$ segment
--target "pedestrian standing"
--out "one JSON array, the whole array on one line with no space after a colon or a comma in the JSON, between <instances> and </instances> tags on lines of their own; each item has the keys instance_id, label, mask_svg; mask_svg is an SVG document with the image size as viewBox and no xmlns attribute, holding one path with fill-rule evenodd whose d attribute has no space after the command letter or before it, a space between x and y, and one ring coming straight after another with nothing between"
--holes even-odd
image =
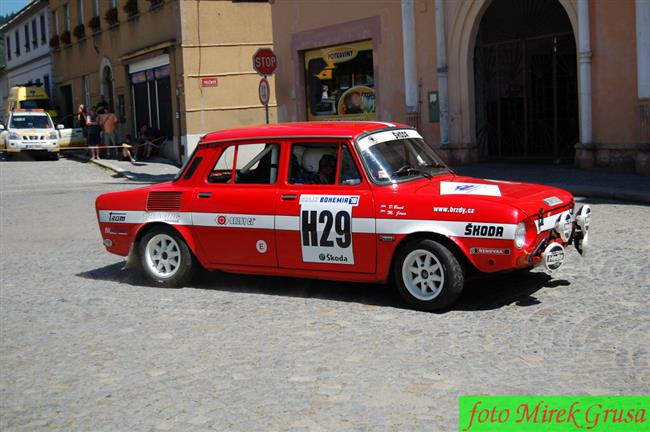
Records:
<instances>
[{"instance_id":1,"label":"pedestrian standing","mask_svg":"<svg viewBox=\"0 0 650 432\"><path fill-rule=\"evenodd\" d=\"M90 112L86 118L86 123L88 138L88 144L91 150L91 155L92 159L101 159L100 155L100 151L99 147L101 143L100 139L100 135L101 129L99 125L99 121L96 109L97 108L93 106L90 111Z\"/></svg>"},{"instance_id":2,"label":"pedestrian standing","mask_svg":"<svg viewBox=\"0 0 650 432\"><path fill-rule=\"evenodd\" d=\"M82 133L84 141L84 147L88 147L87 133L86 120L87 115L87 111L84 105L80 104L78 108L77 114L75 116L76 127L82 129Z\"/></svg>"},{"instance_id":3,"label":"pedestrian standing","mask_svg":"<svg viewBox=\"0 0 650 432\"><path fill-rule=\"evenodd\" d=\"M117 145L117 129L119 121L112 108L108 107L106 112L107 113L101 116L102 135L103 145L107 147L107 152L111 158L115 155L116 160L118 156Z\"/></svg>"}]
</instances>

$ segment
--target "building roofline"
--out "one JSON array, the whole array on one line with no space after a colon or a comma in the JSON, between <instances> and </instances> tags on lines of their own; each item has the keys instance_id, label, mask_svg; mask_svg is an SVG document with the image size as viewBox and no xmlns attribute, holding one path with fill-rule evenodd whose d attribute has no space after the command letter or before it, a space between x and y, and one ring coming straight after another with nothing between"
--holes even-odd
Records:
<instances>
[{"instance_id":1,"label":"building roofline","mask_svg":"<svg viewBox=\"0 0 650 432\"><path fill-rule=\"evenodd\" d=\"M33 0L30 2L17 12L15 16L0 27L0 33L4 33L5 29L21 19L30 11L38 6L43 5L47 6L47 0Z\"/></svg>"}]
</instances>

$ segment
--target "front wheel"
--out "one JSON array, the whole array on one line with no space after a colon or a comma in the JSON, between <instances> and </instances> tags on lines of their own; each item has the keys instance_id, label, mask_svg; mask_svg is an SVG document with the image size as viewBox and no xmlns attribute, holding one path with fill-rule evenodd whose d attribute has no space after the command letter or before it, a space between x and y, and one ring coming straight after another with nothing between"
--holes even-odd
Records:
<instances>
[{"instance_id":1,"label":"front wheel","mask_svg":"<svg viewBox=\"0 0 650 432\"><path fill-rule=\"evenodd\" d=\"M139 244L139 255L142 268L147 278L157 286L168 287L182 287L191 277L195 266L193 257L183 238L173 229L168 227L157 227L145 234Z\"/></svg>"},{"instance_id":2,"label":"front wheel","mask_svg":"<svg viewBox=\"0 0 650 432\"><path fill-rule=\"evenodd\" d=\"M430 239L420 239L412 242L401 248L396 257L393 271L398 290L406 302L414 308L427 311L431 311L443 308L454 302L461 294L464 284L464 270L452 252L442 244Z\"/></svg>"}]
</instances>

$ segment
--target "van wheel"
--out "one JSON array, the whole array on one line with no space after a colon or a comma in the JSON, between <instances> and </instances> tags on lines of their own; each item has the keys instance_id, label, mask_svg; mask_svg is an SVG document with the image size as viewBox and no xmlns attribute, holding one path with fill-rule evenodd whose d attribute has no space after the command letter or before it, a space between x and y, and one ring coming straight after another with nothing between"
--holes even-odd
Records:
<instances>
[{"instance_id":1,"label":"van wheel","mask_svg":"<svg viewBox=\"0 0 650 432\"><path fill-rule=\"evenodd\" d=\"M393 273L398 290L406 302L413 307L420 310L431 311L443 308L454 302L462 292L464 284L464 270L452 252L440 243L430 239L421 239L411 242L399 250L394 263Z\"/></svg>"},{"instance_id":2,"label":"van wheel","mask_svg":"<svg viewBox=\"0 0 650 432\"><path fill-rule=\"evenodd\" d=\"M167 227L156 227L144 235L139 243L139 255L142 268L146 276L154 285L171 288L182 287L192 276L195 265L193 256L182 237L174 229Z\"/></svg>"}]
</instances>

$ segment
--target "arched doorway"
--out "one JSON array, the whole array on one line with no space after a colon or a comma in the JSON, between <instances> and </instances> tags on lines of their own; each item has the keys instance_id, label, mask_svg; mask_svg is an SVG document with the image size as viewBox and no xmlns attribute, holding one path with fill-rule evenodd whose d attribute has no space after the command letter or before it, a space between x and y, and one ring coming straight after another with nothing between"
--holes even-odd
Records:
<instances>
[{"instance_id":1,"label":"arched doorway","mask_svg":"<svg viewBox=\"0 0 650 432\"><path fill-rule=\"evenodd\" d=\"M574 145L579 139L579 128L576 45L571 23L562 5L556 0L494 0L486 10L479 25L474 52L474 70L476 138L479 154L482 159L519 159L569 161L574 157Z\"/></svg>"},{"instance_id":2,"label":"arched doorway","mask_svg":"<svg viewBox=\"0 0 650 432\"><path fill-rule=\"evenodd\" d=\"M109 60L105 58L103 58L100 65L100 92L105 98L110 108L114 110L113 83L114 79L113 72L111 64Z\"/></svg>"}]
</instances>

